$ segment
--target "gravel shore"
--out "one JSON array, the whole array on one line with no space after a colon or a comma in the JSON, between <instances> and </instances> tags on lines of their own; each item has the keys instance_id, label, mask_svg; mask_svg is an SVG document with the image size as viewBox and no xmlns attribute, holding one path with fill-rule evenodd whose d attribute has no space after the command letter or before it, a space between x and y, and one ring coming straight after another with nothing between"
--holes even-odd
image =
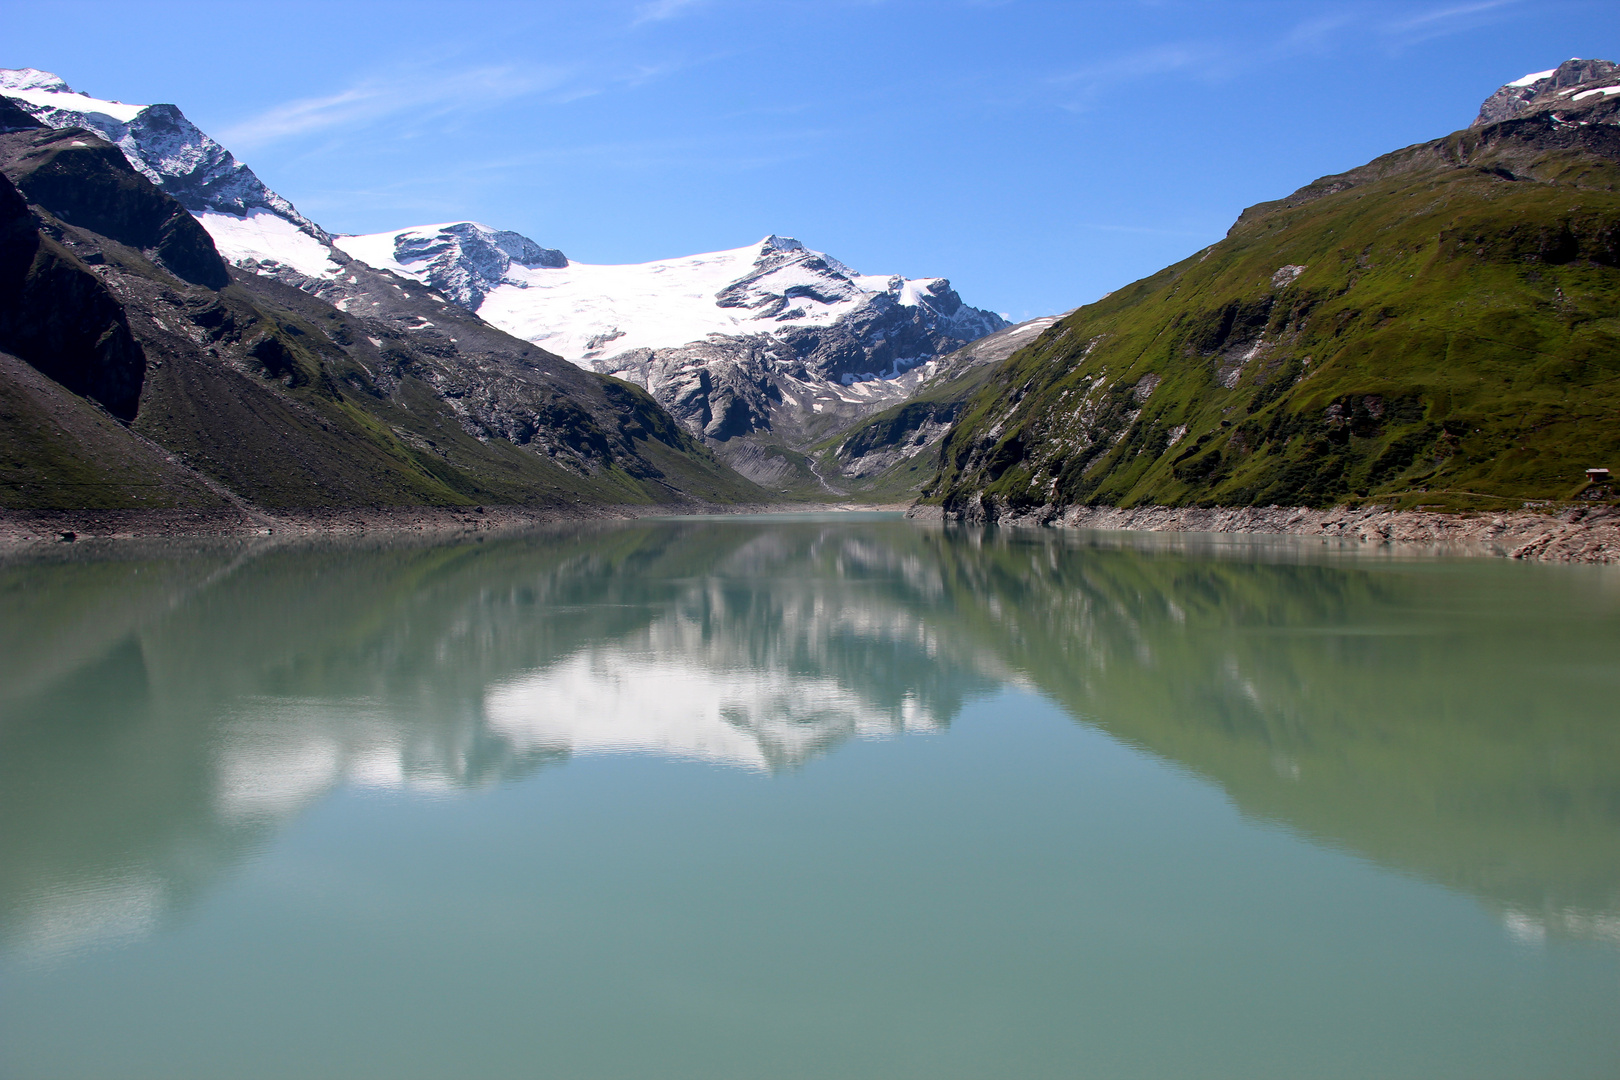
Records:
<instances>
[{"instance_id":1,"label":"gravel shore","mask_svg":"<svg viewBox=\"0 0 1620 1080\"><path fill-rule=\"evenodd\" d=\"M905 510L907 505L796 504L710 506L701 504L529 508L518 506L367 508L281 510L273 512L238 507L204 511L134 510L64 510L32 511L0 510L0 547L17 547L95 539L275 535L332 535L394 532L425 533L514 530L575 522L626 520L650 516L721 515Z\"/></svg>"},{"instance_id":2,"label":"gravel shore","mask_svg":"<svg viewBox=\"0 0 1620 1080\"><path fill-rule=\"evenodd\" d=\"M1040 507L1017 513L990 511L978 504L949 516L937 506L915 506L907 514L914 519L1091 529L1182 532L1278 534L1360 540L1365 542L1443 545L1465 552L1550 561L1603 563L1620 561L1620 508L1602 506L1519 511L1497 514L1449 514L1415 511L1391 511L1376 507L1322 510L1291 507L1195 508Z\"/></svg>"}]
</instances>

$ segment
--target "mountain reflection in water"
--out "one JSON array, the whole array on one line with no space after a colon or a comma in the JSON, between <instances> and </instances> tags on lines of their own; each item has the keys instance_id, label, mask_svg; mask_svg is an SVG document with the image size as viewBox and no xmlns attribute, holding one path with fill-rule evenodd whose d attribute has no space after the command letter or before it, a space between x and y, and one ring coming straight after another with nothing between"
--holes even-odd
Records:
<instances>
[{"instance_id":1,"label":"mountain reflection in water","mask_svg":"<svg viewBox=\"0 0 1620 1080\"><path fill-rule=\"evenodd\" d=\"M0 944L24 952L52 952L143 931L184 907L304 809L341 785L448 792L511 781L583 753L642 752L774 773L797 769L851 739L946 731L965 700L1012 684L1044 693L1076 719L1217 783L1248 816L1477 897L1517 932L1620 939L1620 738L1613 717L1620 596L1606 571L1334 553L1296 544L923 529L898 520L639 523L461 542L250 542L80 550L0 564Z\"/></svg>"}]
</instances>

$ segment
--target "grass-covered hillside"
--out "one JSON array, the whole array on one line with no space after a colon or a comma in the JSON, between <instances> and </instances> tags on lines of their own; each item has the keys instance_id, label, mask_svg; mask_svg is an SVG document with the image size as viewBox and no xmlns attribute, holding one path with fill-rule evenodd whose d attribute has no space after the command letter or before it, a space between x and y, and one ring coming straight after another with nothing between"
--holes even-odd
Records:
<instances>
[{"instance_id":1,"label":"grass-covered hillside","mask_svg":"<svg viewBox=\"0 0 1620 1080\"><path fill-rule=\"evenodd\" d=\"M1608 489L1586 485L1584 469L1620 463L1620 98L1596 93L1579 104L1551 108L1402 150L1244 213L1224 241L1073 313L999 367L946 438L928 499L970 516L1075 504L1200 506L1382 504L1400 508L1509 508L1531 500L1610 497Z\"/></svg>"}]
</instances>

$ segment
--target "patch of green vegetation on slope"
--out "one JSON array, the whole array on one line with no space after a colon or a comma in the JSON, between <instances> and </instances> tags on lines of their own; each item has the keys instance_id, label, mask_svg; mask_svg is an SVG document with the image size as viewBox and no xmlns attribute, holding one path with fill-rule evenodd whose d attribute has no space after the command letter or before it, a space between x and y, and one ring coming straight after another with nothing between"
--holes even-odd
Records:
<instances>
[{"instance_id":1,"label":"patch of green vegetation on slope","mask_svg":"<svg viewBox=\"0 0 1620 1080\"><path fill-rule=\"evenodd\" d=\"M56 510L63 509L228 509L229 503L208 489L198 478L170 462L163 450L133 434L108 414L7 353L0 353L0 509Z\"/></svg>"},{"instance_id":2,"label":"patch of green vegetation on slope","mask_svg":"<svg viewBox=\"0 0 1620 1080\"><path fill-rule=\"evenodd\" d=\"M1044 505L1330 505L1370 501L1401 508L1504 507L1583 494L1585 468L1620 460L1620 139L1612 102L1591 110L1585 127L1544 116L1505 122L1401 151L1345 176L1326 178L1282 201L1247 210L1225 241L1075 312L999 368L946 440L931 499L960 512L978 504L986 515Z\"/></svg>"}]
</instances>

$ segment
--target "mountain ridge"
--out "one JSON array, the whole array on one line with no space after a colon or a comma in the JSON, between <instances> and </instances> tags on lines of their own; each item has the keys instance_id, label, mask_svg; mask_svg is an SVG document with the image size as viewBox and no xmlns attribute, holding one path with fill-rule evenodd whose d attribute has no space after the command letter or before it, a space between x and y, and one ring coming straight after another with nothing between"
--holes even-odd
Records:
<instances>
[{"instance_id":1,"label":"mountain ridge","mask_svg":"<svg viewBox=\"0 0 1620 1080\"><path fill-rule=\"evenodd\" d=\"M0 92L50 128L81 127L118 146L136 170L194 213L220 212L246 216L256 209L287 219L315 240L330 240L326 233L258 179L251 169L184 117L178 107L171 104L133 105L90 97L72 89L65 81L52 73L29 69L0 69Z\"/></svg>"},{"instance_id":2,"label":"mountain ridge","mask_svg":"<svg viewBox=\"0 0 1620 1080\"><path fill-rule=\"evenodd\" d=\"M756 478L793 476L788 490L812 495L822 491L799 452L831 431L906 397L940 356L1008 325L998 314L967 306L944 279L861 274L791 238L773 236L749 247L627 266L580 264L515 232L466 221L360 236L332 236L259 181L247 167L168 105L141 106L88 97L47 71L0 70L0 93L49 126L85 128L118 145L138 171L180 200L207 229L217 249L232 265L310 292L346 309L387 307L393 294L414 282L513 334L585 367L642 385L692 433L747 471L765 454ZM356 270L357 264L385 273L381 280Z\"/></svg>"}]
</instances>

